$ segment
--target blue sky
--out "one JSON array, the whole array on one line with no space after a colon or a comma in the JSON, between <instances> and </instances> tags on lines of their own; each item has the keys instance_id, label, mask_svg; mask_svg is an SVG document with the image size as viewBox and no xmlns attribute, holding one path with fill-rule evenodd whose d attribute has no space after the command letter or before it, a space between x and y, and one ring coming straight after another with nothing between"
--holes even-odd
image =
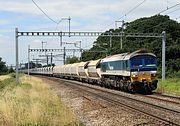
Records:
<instances>
[{"instance_id":1,"label":"blue sky","mask_svg":"<svg viewBox=\"0 0 180 126\"><path fill-rule=\"evenodd\" d=\"M80 0L33 0L54 20L58 22L62 18L70 16L72 18L71 23L71 31L97 31L106 30L110 28L115 28L115 24L114 21L117 20L135 6L144 0ZM0 0L0 55L3 59L9 65L15 65L15 34L14 36L15 27L18 27L19 31L54 31L57 25L50 20L35 6L31 0ZM144 3L128 15L123 18L126 22L132 21L141 17L147 17L156 14L162 10L174 5L180 3L180 0L146 0ZM27 48L29 43L32 48L41 48L41 42L46 41L47 43L46 48L64 48L59 46L59 37L23 37L19 39L19 62L27 62ZM70 38L64 38L63 41L69 42L82 41L82 48L91 48L93 43L96 39L95 37L87 38L72 37ZM174 20L178 17L180 17L180 9L180 5L162 14L167 14L167 13L177 9L178 10L168 15ZM57 31L68 31L68 22L64 20L58 26ZM63 45L69 48L76 48L71 45ZM35 56L34 57L38 56L37 52L36 54L31 54ZM177 19L179 23L180 18ZM76 56L79 56L78 52ZM72 55L71 53L67 55ZM113 24L109 26L109 24Z\"/></svg>"}]
</instances>

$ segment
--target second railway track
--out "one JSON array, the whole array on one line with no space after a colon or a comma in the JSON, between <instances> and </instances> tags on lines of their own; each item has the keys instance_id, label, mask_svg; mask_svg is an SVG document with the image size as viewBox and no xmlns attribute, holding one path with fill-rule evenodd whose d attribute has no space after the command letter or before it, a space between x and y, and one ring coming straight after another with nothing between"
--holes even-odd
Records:
<instances>
[{"instance_id":1,"label":"second railway track","mask_svg":"<svg viewBox=\"0 0 180 126\"><path fill-rule=\"evenodd\" d=\"M164 102L177 105L180 106L180 98L178 97L164 95L160 95L160 94L153 93L152 95L146 95L138 94L136 95L140 96L151 99L154 100L152 99L159 101L160 102Z\"/></svg>"}]
</instances>

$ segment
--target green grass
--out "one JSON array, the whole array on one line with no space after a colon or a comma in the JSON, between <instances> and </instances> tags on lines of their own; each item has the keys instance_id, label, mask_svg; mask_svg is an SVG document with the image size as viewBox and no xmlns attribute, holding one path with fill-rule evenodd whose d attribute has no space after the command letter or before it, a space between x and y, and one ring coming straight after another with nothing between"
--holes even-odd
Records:
<instances>
[{"instance_id":1,"label":"green grass","mask_svg":"<svg viewBox=\"0 0 180 126\"><path fill-rule=\"evenodd\" d=\"M4 88L11 87L12 88L18 84L16 83L14 78L6 78L8 79L4 79L3 81L0 81L0 90L1 92Z\"/></svg>"},{"instance_id":2,"label":"green grass","mask_svg":"<svg viewBox=\"0 0 180 126\"><path fill-rule=\"evenodd\" d=\"M40 79L33 77L29 77L29 78L23 75L20 76L21 84L17 84L16 82L13 74L11 74L9 78L0 81L0 126L52 126L84 126L77 120L76 119L74 113L60 101L60 99L54 91L46 84Z\"/></svg>"},{"instance_id":3,"label":"green grass","mask_svg":"<svg viewBox=\"0 0 180 126\"><path fill-rule=\"evenodd\" d=\"M179 95L180 97L180 78L167 78L165 81L159 80L158 85L158 89L155 91L159 92L163 91L161 92L174 95Z\"/></svg>"}]
</instances>

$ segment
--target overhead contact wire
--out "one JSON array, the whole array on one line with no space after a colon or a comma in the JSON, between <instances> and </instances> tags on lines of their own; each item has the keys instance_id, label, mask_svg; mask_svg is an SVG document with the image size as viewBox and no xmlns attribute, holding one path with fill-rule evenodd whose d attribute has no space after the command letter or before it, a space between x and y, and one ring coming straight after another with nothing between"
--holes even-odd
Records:
<instances>
[{"instance_id":1,"label":"overhead contact wire","mask_svg":"<svg viewBox=\"0 0 180 126\"><path fill-rule=\"evenodd\" d=\"M133 11L143 4L146 0L143 0L143 1L134 7L121 17L117 20L119 20L125 17ZM114 23L114 20L111 24L107 25L104 29L105 29L110 26ZM102 29L101 31L103 31Z\"/></svg>"},{"instance_id":2,"label":"overhead contact wire","mask_svg":"<svg viewBox=\"0 0 180 126\"><path fill-rule=\"evenodd\" d=\"M143 0L143 1L130 10L124 15L117 20L119 20L131 13L133 11L144 3L146 0Z\"/></svg>"},{"instance_id":3,"label":"overhead contact wire","mask_svg":"<svg viewBox=\"0 0 180 126\"><path fill-rule=\"evenodd\" d=\"M168 9L165 9L161 11L156 15L158 15L168 10L180 5L180 3L177 4L172 6L167 8Z\"/></svg>"},{"instance_id":4,"label":"overhead contact wire","mask_svg":"<svg viewBox=\"0 0 180 126\"><path fill-rule=\"evenodd\" d=\"M168 13L165 13L167 14L165 15L170 14L179 10L180 10L180 8L178 8Z\"/></svg>"},{"instance_id":5,"label":"overhead contact wire","mask_svg":"<svg viewBox=\"0 0 180 126\"><path fill-rule=\"evenodd\" d=\"M32 1L37 8L49 19L53 22L57 24L59 23L54 20L43 11L40 7L41 6L37 6L39 5L33 0Z\"/></svg>"},{"instance_id":6,"label":"overhead contact wire","mask_svg":"<svg viewBox=\"0 0 180 126\"><path fill-rule=\"evenodd\" d=\"M172 6L167 8L168 9L163 10L157 14L156 15L160 14L168 10L180 5L180 3L176 4ZM153 29L155 27L157 27L166 23L170 21L165 21L165 22L158 24L152 27L145 30L146 31ZM180 9L180 8L177 9L166 14L174 13L172 12L174 12ZM178 19L177 17L176 20ZM179 18L180 18L180 17L179 16Z\"/></svg>"}]
</instances>

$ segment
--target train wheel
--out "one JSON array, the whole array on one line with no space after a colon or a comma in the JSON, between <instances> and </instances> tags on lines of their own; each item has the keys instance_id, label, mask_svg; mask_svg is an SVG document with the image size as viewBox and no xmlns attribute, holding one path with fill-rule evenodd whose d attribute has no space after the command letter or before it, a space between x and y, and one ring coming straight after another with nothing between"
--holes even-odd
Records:
<instances>
[{"instance_id":1,"label":"train wheel","mask_svg":"<svg viewBox=\"0 0 180 126\"><path fill-rule=\"evenodd\" d=\"M132 85L133 84L129 84L128 89L129 92L133 94L135 93L134 89Z\"/></svg>"},{"instance_id":2,"label":"train wheel","mask_svg":"<svg viewBox=\"0 0 180 126\"><path fill-rule=\"evenodd\" d=\"M121 79L120 84L120 90L123 91L124 90L123 85L123 81Z\"/></svg>"}]
</instances>

